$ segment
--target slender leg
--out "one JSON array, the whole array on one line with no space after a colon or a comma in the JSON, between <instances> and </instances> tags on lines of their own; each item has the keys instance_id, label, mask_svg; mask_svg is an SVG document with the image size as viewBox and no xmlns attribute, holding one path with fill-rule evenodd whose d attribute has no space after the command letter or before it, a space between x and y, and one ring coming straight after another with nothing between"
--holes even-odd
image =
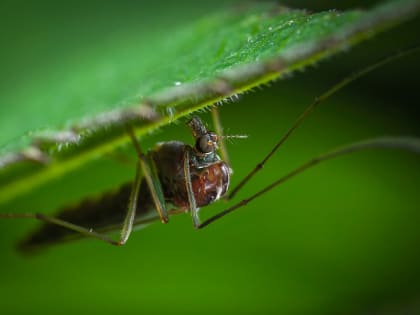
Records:
<instances>
[{"instance_id":1,"label":"slender leg","mask_svg":"<svg viewBox=\"0 0 420 315\"><path fill-rule=\"evenodd\" d=\"M57 225L62 227L76 232L88 237L92 237L113 245L117 246L124 245L120 242L116 241L106 236L104 233L111 232L116 230L121 229L121 225L114 225L105 227L100 229L100 233L94 231L72 223L53 217L38 213L0 213L0 219L35 219L40 221L46 223ZM153 223L159 219L159 215L155 217L151 217L140 219L133 220L136 226ZM184 210L174 209L168 212L173 215L184 213Z\"/></svg>"},{"instance_id":2,"label":"slender leg","mask_svg":"<svg viewBox=\"0 0 420 315\"><path fill-rule=\"evenodd\" d=\"M138 226L142 225L146 225L157 221L160 221L160 217L156 212L156 216L153 216L141 218L135 218L133 225ZM115 225L110 225L100 229L99 232L104 233L111 232L116 230L121 229L122 224L113 224ZM172 209L167 212L171 215L184 214L186 210L177 208ZM0 217L1 219L1 214Z\"/></svg>"},{"instance_id":3,"label":"slender leg","mask_svg":"<svg viewBox=\"0 0 420 315\"><path fill-rule=\"evenodd\" d=\"M420 138L410 137L388 137L384 138L376 138L347 145L314 158L296 168L284 176L247 198L240 201L227 209L222 211L206 220L196 228L203 228L230 213L247 204L258 197L264 194L295 176L312 167L320 163L337 157L364 150L380 148L395 149L410 151L420 155Z\"/></svg>"},{"instance_id":4,"label":"slender leg","mask_svg":"<svg viewBox=\"0 0 420 315\"><path fill-rule=\"evenodd\" d=\"M155 205L156 209L159 214L162 223L167 223L169 220L168 210L167 212L164 196L160 182L158 178L156 167L153 160L144 155L136 138L131 128L128 128L128 132L131 138L134 147L137 153L139 160L140 166L143 171L144 177L147 183Z\"/></svg>"},{"instance_id":5,"label":"slender leg","mask_svg":"<svg viewBox=\"0 0 420 315\"><path fill-rule=\"evenodd\" d=\"M136 211L137 207L141 181L142 180L141 171L141 164L137 163L135 179L133 183L131 192L126 216L124 220L123 226L121 231L119 244L122 245L126 243L132 231L132 229L135 218Z\"/></svg>"},{"instance_id":6,"label":"slender leg","mask_svg":"<svg viewBox=\"0 0 420 315\"><path fill-rule=\"evenodd\" d=\"M303 122L316 107L321 103L352 82L372 71L380 67L397 59L413 53L420 52L420 45L402 51L398 51L395 53L387 56L374 63L363 68L347 76L318 97L310 104L274 146L271 150L254 168L251 172L247 174L233 190L230 193L226 198L231 200L240 190L256 173L260 171L271 157L289 137Z\"/></svg>"},{"instance_id":7,"label":"slender leg","mask_svg":"<svg viewBox=\"0 0 420 315\"><path fill-rule=\"evenodd\" d=\"M105 235L75 224L53 217L49 216L39 213L0 213L0 218L5 219L3 218L9 219L7 218L14 219L35 219L47 223L57 225L62 227L76 232L88 237L92 237L103 241L112 245L118 246L123 244L118 241L113 240Z\"/></svg>"},{"instance_id":8,"label":"slender leg","mask_svg":"<svg viewBox=\"0 0 420 315\"><path fill-rule=\"evenodd\" d=\"M199 218L198 211L199 209L197 208L195 199L192 186L191 179L190 168L189 164L190 158L190 153L188 149L186 149L184 153L184 166L183 164L186 188L189 204L189 208L192 218L193 224L195 228L199 228L200 224L200 220Z\"/></svg>"}]
</instances>

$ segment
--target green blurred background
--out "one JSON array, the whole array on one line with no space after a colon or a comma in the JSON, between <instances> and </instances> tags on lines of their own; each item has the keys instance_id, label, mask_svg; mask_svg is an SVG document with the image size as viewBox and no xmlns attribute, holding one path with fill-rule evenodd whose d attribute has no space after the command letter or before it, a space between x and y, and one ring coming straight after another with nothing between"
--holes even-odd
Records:
<instances>
[{"instance_id":1,"label":"green blurred background","mask_svg":"<svg viewBox=\"0 0 420 315\"><path fill-rule=\"evenodd\" d=\"M204 230L195 231L188 216L174 217L168 225L155 224L133 234L125 248L115 248L94 240L85 240L52 248L39 256L23 257L14 252L14 244L37 224L24 221L0 221L0 310L1 314L30 313L88 313L92 314L131 313L146 314L187 313L369 314L376 311L386 314L401 314L404 309L420 313L420 256L418 244L420 240L420 176L419 157L406 153L387 151L374 151L341 158L310 170ZM24 92L26 87L47 89L49 80L58 80L76 63L89 63L89 58L102 53L124 57L118 46L135 33L145 41L160 39L174 29L237 1L215 1L199 4L195 1L159 2L85 2L59 3L44 1L31 3L2 1L0 5L2 46L1 53L0 116L6 113L11 95ZM335 96L311 116L239 197L245 197L311 157L340 145L366 138L385 135L420 135L418 108L418 56L412 56L383 68L356 82ZM412 21L290 78L279 81L257 92L243 96L239 102L223 106L220 113L227 133L249 135L248 140L236 140L229 144L235 183L263 156L311 100L347 73L396 49L414 44L418 37L419 21ZM133 176L134 168L105 157L12 203L0 211L40 211L51 213L56 207L115 186ZM143 140L143 147L151 147L155 142L175 139L191 141L189 131L182 123L171 125ZM366 1L290 1L289 5L313 10L368 6ZM224 201L202 210L204 216L226 208ZM208 113L201 117L210 122Z\"/></svg>"}]
</instances>

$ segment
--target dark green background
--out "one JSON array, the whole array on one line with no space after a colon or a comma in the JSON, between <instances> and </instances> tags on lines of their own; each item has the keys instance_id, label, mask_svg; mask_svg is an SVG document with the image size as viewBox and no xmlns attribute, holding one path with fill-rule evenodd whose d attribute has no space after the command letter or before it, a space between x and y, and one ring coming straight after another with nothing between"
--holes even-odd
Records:
<instances>
[{"instance_id":1,"label":"dark green background","mask_svg":"<svg viewBox=\"0 0 420 315\"><path fill-rule=\"evenodd\" d=\"M0 312L4 314L21 313L157 313L207 313L366 314L370 311L385 311L399 315L403 309L416 309L420 294L419 250L420 230L419 157L406 153L387 151L374 151L350 156L324 164L294 179L206 229L195 232L187 215L176 217L167 225L155 224L133 234L125 248L115 248L94 240L87 240L52 248L41 255L29 258L17 255L13 248L16 242L37 223L20 221L1 221ZM145 39L162 37L174 28L204 16L207 12L228 5L224 0L201 4L192 1L107 3L99 2L64 4L45 1L28 4L24 2L2 3L0 7L2 48L0 54L2 74L0 89L0 115L7 112L9 96L37 83L42 89L49 89L47 83L63 67L100 52L111 53L120 38L129 38L133 31ZM311 157L339 145L366 138L385 135L420 135L418 109L418 56L411 56L377 71L346 88L313 114L240 196L244 197ZM263 156L311 100L347 73L392 51L415 43L419 22L412 21L286 80L282 80L251 94L244 95L239 102L222 106L221 115L227 133L249 135L248 140L236 140L229 144L235 183ZM111 187L131 178L135 169L106 157L11 204L0 211L52 211L56 207ZM176 139L190 141L189 131L182 123L169 126L144 140L143 147L151 147L155 142ZM291 5L316 9L349 6L342 2L287 2ZM203 215L217 212L227 206L222 202L202 210ZM55 197L45 201L44 194ZM210 122L208 113L201 117Z\"/></svg>"}]
</instances>

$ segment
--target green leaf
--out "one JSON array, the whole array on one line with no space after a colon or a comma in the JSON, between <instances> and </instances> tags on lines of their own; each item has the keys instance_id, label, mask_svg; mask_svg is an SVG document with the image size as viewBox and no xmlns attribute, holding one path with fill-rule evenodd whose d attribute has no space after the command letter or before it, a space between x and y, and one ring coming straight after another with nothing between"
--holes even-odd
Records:
<instances>
[{"instance_id":1,"label":"green leaf","mask_svg":"<svg viewBox=\"0 0 420 315\"><path fill-rule=\"evenodd\" d=\"M116 43L116 48L107 53L95 51L85 62L72 63L46 79L26 87L25 92L6 95L3 102L7 104L20 104L0 109L3 131L0 140L0 205L21 196L37 187L78 169L100 156L110 153L129 141L125 131L125 124L135 125L137 135L142 137L155 130L193 112L223 101L311 64L344 49L415 15L420 7L419 2L411 0L395 1L386 2L368 11L360 11L308 13L302 10L295 10L272 4L257 4L216 13L202 20L173 32L166 40L131 37Z\"/></svg>"}]
</instances>

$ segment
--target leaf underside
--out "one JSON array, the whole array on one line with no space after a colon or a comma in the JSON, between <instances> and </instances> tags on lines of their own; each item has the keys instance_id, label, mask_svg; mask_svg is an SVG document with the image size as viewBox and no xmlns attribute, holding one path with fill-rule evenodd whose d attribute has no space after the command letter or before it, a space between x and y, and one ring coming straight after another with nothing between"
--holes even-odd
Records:
<instances>
[{"instance_id":1,"label":"leaf underside","mask_svg":"<svg viewBox=\"0 0 420 315\"><path fill-rule=\"evenodd\" d=\"M24 194L34 188L80 167L96 157L112 151L129 141L124 128L128 124L135 126L136 134L140 137L191 113L225 101L258 86L279 78L284 75L312 64L414 16L420 8L418 1L396 1L387 2L368 11L360 11L308 13L303 10L294 10L272 4L256 4L217 13L176 32L165 41L139 53L138 60L126 60L111 70L110 82L117 87L126 87L114 93L108 92L109 85L96 83L101 76L101 71L88 75L74 68L74 77L82 78L75 85L86 87L85 93L91 93L94 104L81 100L75 102L70 93L67 100L61 98L60 106L64 112L72 112L72 116L49 118L48 126L57 130L49 129L36 131L22 130L15 131L22 136L7 145L0 143L0 205ZM48 111L48 105L53 109L56 104L43 104L43 111ZM17 114L10 110L10 117L2 115L1 120L6 120ZM33 115L43 115L35 110ZM17 137L13 133L9 138ZM63 89L69 87L63 84ZM22 128L23 123L16 128Z\"/></svg>"}]
</instances>

